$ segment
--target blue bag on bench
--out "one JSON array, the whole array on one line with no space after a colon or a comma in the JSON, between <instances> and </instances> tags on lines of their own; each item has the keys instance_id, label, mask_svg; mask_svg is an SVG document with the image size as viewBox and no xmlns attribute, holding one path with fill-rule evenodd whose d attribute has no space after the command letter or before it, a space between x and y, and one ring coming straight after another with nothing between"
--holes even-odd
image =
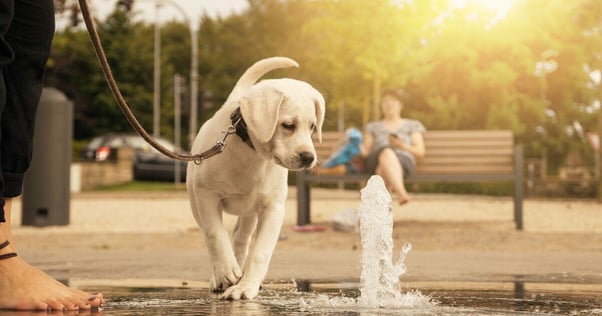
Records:
<instances>
[{"instance_id":1,"label":"blue bag on bench","mask_svg":"<svg viewBox=\"0 0 602 316\"><path fill-rule=\"evenodd\" d=\"M355 128L349 128L346 132L346 141L343 147L333 155L324 163L323 168L329 169L339 165L344 165L345 167L346 173L358 173L363 171L362 168L360 153L360 145L362 141L362 135L359 129Z\"/></svg>"}]
</instances>

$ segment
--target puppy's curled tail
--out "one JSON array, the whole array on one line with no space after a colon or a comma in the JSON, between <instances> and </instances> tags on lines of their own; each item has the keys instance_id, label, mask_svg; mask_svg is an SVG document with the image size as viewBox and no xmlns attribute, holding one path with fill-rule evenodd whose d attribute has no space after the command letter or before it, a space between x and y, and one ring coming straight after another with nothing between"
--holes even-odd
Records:
<instances>
[{"instance_id":1,"label":"puppy's curled tail","mask_svg":"<svg viewBox=\"0 0 602 316\"><path fill-rule=\"evenodd\" d=\"M259 80L262 76L271 71L280 68L295 67L299 67L298 63L292 59L287 57L271 57L265 59L259 60L246 70L237 82L228 99L232 99L243 92L247 90Z\"/></svg>"}]
</instances>

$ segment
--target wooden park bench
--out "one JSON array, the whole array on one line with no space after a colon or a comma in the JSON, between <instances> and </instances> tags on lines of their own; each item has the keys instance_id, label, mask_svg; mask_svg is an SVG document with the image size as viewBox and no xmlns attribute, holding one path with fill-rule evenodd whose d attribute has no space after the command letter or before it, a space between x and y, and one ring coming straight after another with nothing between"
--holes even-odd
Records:
<instances>
[{"instance_id":1,"label":"wooden park bench","mask_svg":"<svg viewBox=\"0 0 602 316\"><path fill-rule=\"evenodd\" d=\"M523 193L523 151L521 145L515 145L512 131L506 130L435 130L424 133L426 152L425 157L418 160L416 173L410 177L404 179L405 183L462 183L509 182L514 184L514 218L516 229L521 230L523 226L522 215ZM307 172L301 172L296 175L298 217L297 224L301 226L311 224L311 189L312 183L344 182L362 182L368 180L370 174L318 175ZM324 162L335 152L339 149L344 141L345 135L341 132L324 132L322 144L315 142L316 149L319 161Z\"/></svg>"}]
</instances>

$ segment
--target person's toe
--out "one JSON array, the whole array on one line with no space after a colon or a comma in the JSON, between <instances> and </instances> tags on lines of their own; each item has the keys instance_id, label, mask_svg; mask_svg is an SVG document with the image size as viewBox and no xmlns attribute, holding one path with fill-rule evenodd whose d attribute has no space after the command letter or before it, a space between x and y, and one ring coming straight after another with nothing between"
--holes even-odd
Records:
<instances>
[{"instance_id":1,"label":"person's toe","mask_svg":"<svg viewBox=\"0 0 602 316\"><path fill-rule=\"evenodd\" d=\"M69 298L65 298L63 299L57 300L65 307L62 309L70 311L77 310L80 308Z\"/></svg>"},{"instance_id":2,"label":"person's toe","mask_svg":"<svg viewBox=\"0 0 602 316\"><path fill-rule=\"evenodd\" d=\"M88 304L92 307L98 307L104 304L104 299L101 298L97 296L90 296L87 300Z\"/></svg>"},{"instance_id":3,"label":"person's toe","mask_svg":"<svg viewBox=\"0 0 602 316\"><path fill-rule=\"evenodd\" d=\"M91 306L85 298L85 297L81 295L76 293L76 294L70 296L68 300L69 302L77 307L77 309L85 310L91 308Z\"/></svg>"},{"instance_id":4,"label":"person's toe","mask_svg":"<svg viewBox=\"0 0 602 316\"><path fill-rule=\"evenodd\" d=\"M46 310L50 308L50 306L46 303L42 302L38 302L33 304L32 305L31 309L36 310ZM26 308L29 309L31 308Z\"/></svg>"},{"instance_id":5,"label":"person's toe","mask_svg":"<svg viewBox=\"0 0 602 316\"><path fill-rule=\"evenodd\" d=\"M49 309L54 310L61 311L65 309L65 306L58 300L51 299L45 302L48 305Z\"/></svg>"}]
</instances>

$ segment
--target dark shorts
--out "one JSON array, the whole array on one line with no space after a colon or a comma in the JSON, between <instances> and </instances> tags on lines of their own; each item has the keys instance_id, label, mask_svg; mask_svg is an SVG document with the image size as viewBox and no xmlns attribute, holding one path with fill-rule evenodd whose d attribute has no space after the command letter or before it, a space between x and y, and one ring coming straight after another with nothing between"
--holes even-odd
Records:
<instances>
[{"instance_id":1,"label":"dark shorts","mask_svg":"<svg viewBox=\"0 0 602 316\"><path fill-rule=\"evenodd\" d=\"M24 174L30 164L32 153L35 114L43 86L43 78L45 66L50 53L50 48L54 33L54 0L0 0L0 153L0 192L3 198L21 195ZM0 210L0 222L4 222L4 203L2 198Z\"/></svg>"},{"instance_id":2,"label":"dark shorts","mask_svg":"<svg viewBox=\"0 0 602 316\"><path fill-rule=\"evenodd\" d=\"M414 174L415 170L415 161L407 154L400 153L396 151L397 156L403 170L404 176L408 176ZM378 159L380 155L383 150L390 147L381 147L375 150L370 153L366 159L366 172L371 174L375 174L375 170L378 163Z\"/></svg>"}]
</instances>

